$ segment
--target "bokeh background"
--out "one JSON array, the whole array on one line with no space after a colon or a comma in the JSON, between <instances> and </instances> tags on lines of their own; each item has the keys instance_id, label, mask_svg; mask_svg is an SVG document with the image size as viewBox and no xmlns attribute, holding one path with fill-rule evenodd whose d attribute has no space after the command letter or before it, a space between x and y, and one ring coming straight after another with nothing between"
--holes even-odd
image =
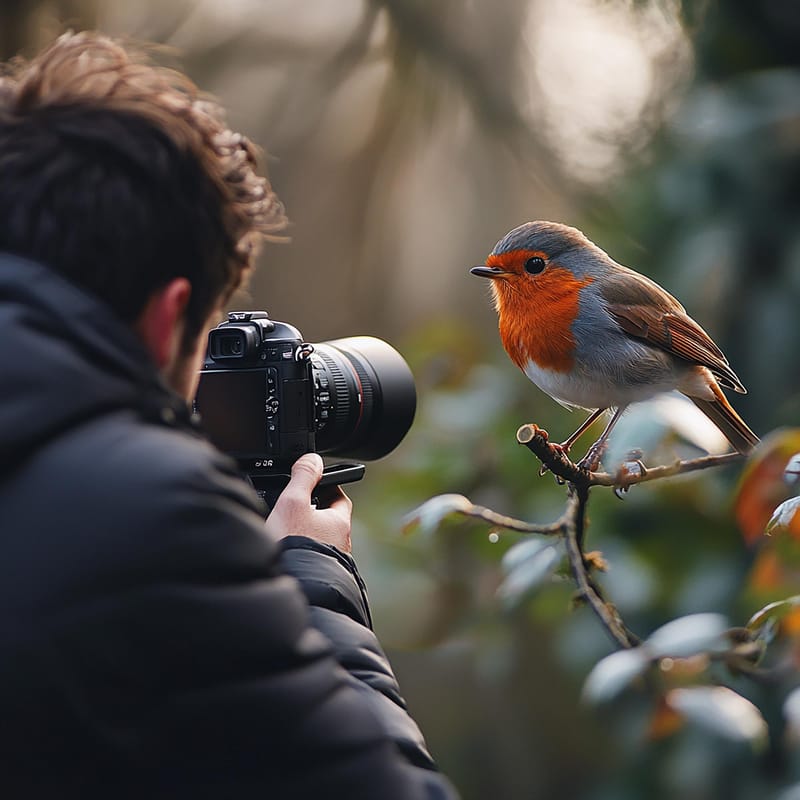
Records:
<instances>
[{"instance_id":1,"label":"bokeh background","mask_svg":"<svg viewBox=\"0 0 800 800\"><path fill-rule=\"evenodd\" d=\"M792 681L774 687L744 682L736 688L757 703L770 724L770 743L760 751L686 724L663 731L651 698L633 691L608 708L590 709L581 700L581 683L613 645L587 609L571 609L572 587L564 579L506 592L501 557L520 537L490 537L481 525L448 522L436 531L401 532L403 517L430 496L453 491L512 515L546 523L561 513L565 494L514 441L517 426L535 420L561 439L578 422L528 383L501 351L486 284L468 274L508 229L530 219L554 219L578 226L619 261L649 274L678 296L721 346L751 393L733 401L759 434L800 421L800 4L786 0L437 0L4 0L0 6L0 58L31 52L69 26L166 44L171 58L228 107L231 124L263 146L271 179L292 220L290 244L268 246L248 294L236 297L235 307L261 308L298 327L309 341L366 333L386 338L406 355L418 380L418 419L404 443L350 491L356 505L355 550L371 589L377 629L393 661L410 706L442 768L467 798L626 800L630 798L793 798L800 771L780 708ZM592 497L589 547L602 550L611 567L601 581L631 627L643 636L674 616L718 610L740 625L767 600L799 591L796 586L753 580L760 540L742 537L733 513L739 469L729 469L635 488L622 503L607 492ZM699 444L709 432L673 435L685 412L666 405L630 415L622 435L653 459Z\"/></svg>"}]
</instances>

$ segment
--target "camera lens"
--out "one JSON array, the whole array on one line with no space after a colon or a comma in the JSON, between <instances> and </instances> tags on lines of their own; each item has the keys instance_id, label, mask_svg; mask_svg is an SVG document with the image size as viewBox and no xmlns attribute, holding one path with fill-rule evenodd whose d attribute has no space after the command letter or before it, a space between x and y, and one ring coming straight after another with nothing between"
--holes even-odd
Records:
<instances>
[{"instance_id":1,"label":"camera lens","mask_svg":"<svg viewBox=\"0 0 800 800\"><path fill-rule=\"evenodd\" d=\"M405 436L412 424L416 408L416 391L413 376L403 357L387 343L374 337L360 336L335 340L316 344L313 358L317 417L316 447L318 452L366 460L375 460L391 452Z\"/></svg>"}]
</instances>

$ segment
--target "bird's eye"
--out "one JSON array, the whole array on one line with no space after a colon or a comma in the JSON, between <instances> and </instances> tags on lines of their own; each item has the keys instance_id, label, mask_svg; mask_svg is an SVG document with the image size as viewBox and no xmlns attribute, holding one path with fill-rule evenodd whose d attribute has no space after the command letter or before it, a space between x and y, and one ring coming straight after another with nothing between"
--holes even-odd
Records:
<instances>
[{"instance_id":1,"label":"bird's eye","mask_svg":"<svg viewBox=\"0 0 800 800\"><path fill-rule=\"evenodd\" d=\"M546 263L544 259L538 256L536 256L528 259L525 263L524 267L526 272L533 275L541 273L546 268Z\"/></svg>"}]
</instances>

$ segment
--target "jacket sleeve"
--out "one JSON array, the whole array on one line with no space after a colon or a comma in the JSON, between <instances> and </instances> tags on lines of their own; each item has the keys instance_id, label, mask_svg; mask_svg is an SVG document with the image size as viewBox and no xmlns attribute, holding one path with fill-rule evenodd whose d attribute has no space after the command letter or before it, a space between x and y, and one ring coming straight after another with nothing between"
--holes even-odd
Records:
<instances>
[{"instance_id":1,"label":"jacket sleeve","mask_svg":"<svg viewBox=\"0 0 800 800\"><path fill-rule=\"evenodd\" d=\"M353 559L336 548L301 536L291 536L282 541L283 553L281 562L284 570L298 580L311 607L311 623L331 642L337 659L351 677L351 683L374 712L384 729L410 763L423 768L435 770L436 766L428 751L420 730L410 715L389 662L373 630L366 588Z\"/></svg>"}]
</instances>

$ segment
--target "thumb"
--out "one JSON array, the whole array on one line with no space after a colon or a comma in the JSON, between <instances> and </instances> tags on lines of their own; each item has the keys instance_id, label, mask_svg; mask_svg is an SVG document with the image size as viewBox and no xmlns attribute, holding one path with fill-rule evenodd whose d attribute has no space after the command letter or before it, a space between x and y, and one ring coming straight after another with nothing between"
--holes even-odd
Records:
<instances>
[{"instance_id":1,"label":"thumb","mask_svg":"<svg viewBox=\"0 0 800 800\"><path fill-rule=\"evenodd\" d=\"M307 453L300 457L292 466L290 484L293 489L308 495L309 497L322 476L323 470L323 462L321 457L315 453Z\"/></svg>"}]
</instances>

